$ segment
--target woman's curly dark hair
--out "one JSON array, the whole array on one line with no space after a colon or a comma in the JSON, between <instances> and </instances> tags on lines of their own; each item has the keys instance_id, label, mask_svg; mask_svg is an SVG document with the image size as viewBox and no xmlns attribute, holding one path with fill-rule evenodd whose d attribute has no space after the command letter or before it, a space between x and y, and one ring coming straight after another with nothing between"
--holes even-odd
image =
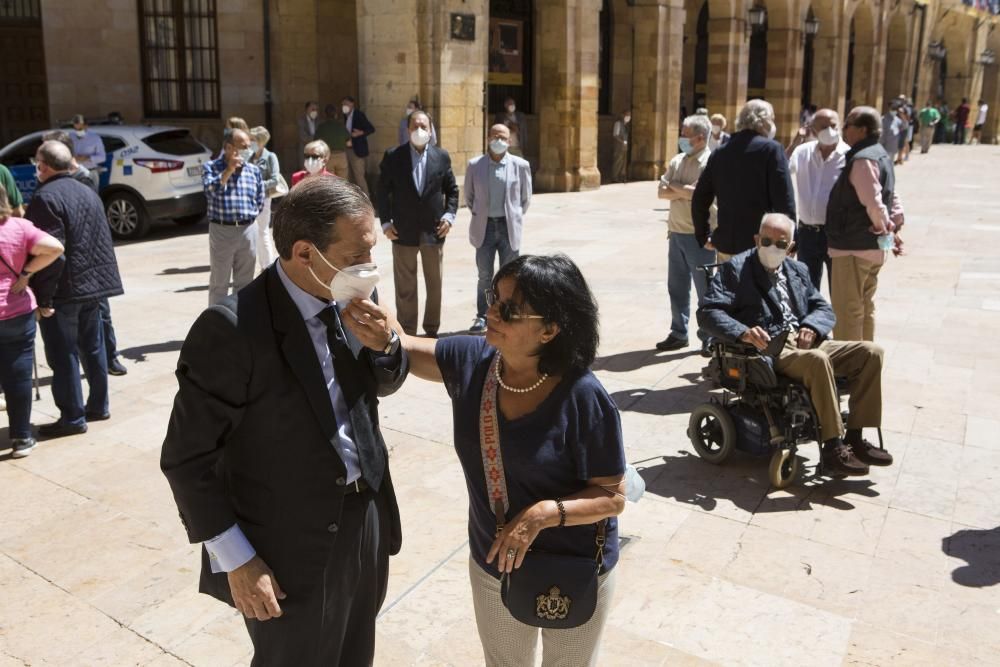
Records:
<instances>
[{"instance_id":1,"label":"woman's curly dark hair","mask_svg":"<svg viewBox=\"0 0 1000 667\"><path fill-rule=\"evenodd\" d=\"M560 332L540 349L538 366L540 372L560 376L571 370L585 370L594 362L599 342L599 324L597 303L577 265L564 254L550 255L524 255L503 266L494 277L493 288L504 278L512 278L516 284L515 293L548 323L557 324Z\"/></svg>"}]
</instances>

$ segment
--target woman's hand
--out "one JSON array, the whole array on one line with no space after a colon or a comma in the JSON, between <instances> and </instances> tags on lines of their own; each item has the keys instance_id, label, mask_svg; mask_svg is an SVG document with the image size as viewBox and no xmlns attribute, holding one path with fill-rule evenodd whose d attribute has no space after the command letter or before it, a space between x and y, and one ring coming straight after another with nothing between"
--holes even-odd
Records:
<instances>
[{"instance_id":1,"label":"woman's hand","mask_svg":"<svg viewBox=\"0 0 1000 667\"><path fill-rule=\"evenodd\" d=\"M29 281L30 276L21 275L11 288L11 293L18 294L23 293L27 289Z\"/></svg>"},{"instance_id":2,"label":"woman's hand","mask_svg":"<svg viewBox=\"0 0 1000 667\"><path fill-rule=\"evenodd\" d=\"M494 541L486 557L487 563L492 563L495 557L497 560L497 567L501 573L508 573L521 566L524 556L542 529L558 525L559 512L555 501L546 499L524 509L508 522L501 533ZM512 549L514 553L514 559L508 558Z\"/></svg>"}]
</instances>

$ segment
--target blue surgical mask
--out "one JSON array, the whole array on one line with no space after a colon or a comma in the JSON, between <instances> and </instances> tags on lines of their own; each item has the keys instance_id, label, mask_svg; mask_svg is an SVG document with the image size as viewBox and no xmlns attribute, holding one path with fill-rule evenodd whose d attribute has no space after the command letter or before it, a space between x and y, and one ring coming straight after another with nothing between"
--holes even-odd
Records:
<instances>
[{"instance_id":1,"label":"blue surgical mask","mask_svg":"<svg viewBox=\"0 0 1000 667\"><path fill-rule=\"evenodd\" d=\"M680 151L686 154L690 155L693 151L693 147L689 139L685 137L681 137L679 140L678 147Z\"/></svg>"}]
</instances>

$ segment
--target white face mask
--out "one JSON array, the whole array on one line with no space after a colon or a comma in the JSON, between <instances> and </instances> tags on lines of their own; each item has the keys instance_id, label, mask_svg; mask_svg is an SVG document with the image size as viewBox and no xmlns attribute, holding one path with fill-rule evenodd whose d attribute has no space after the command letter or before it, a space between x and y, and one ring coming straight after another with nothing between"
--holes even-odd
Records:
<instances>
[{"instance_id":1,"label":"white face mask","mask_svg":"<svg viewBox=\"0 0 1000 667\"><path fill-rule=\"evenodd\" d=\"M349 115L351 111L351 107L347 105L343 105L342 108L342 112L345 116Z\"/></svg>"},{"instance_id":2,"label":"white face mask","mask_svg":"<svg viewBox=\"0 0 1000 667\"><path fill-rule=\"evenodd\" d=\"M260 151L260 147L257 142L251 142L250 149L252 154L255 155Z\"/></svg>"},{"instance_id":3,"label":"white face mask","mask_svg":"<svg viewBox=\"0 0 1000 667\"><path fill-rule=\"evenodd\" d=\"M516 109L516 107L514 104L510 104L506 106L506 109L508 113L514 113Z\"/></svg>"},{"instance_id":4,"label":"white face mask","mask_svg":"<svg viewBox=\"0 0 1000 667\"><path fill-rule=\"evenodd\" d=\"M630 115L626 115L623 117L623 121L626 123L630 123L631 119L631 117Z\"/></svg>"},{"instance_id":5,"label":"white face mask","mask_svg":"<svg viewBox=\"0 0 1000 667\"><path fill-rule=\"evenodd\" d=\"M768 139L772 140L775 138L777 129L776 125L772 120L770 123L770 129L767 136Z\"/></svg>"},{"instance_id":6,"label":"white face mask","mask_svg":"<svg viewBox=\"0 0 1000 667\"><path fill-rule=\"evenodd\" d=\"M314 110L310 110L312 111L309 111L308 115L311 120L316 120L318 116L318 111Z\"/></svg>"},{"instance_id":7,"label":"white face mask","mask_svg":"<svg viewBox=\"0 0 1000 667\"><path fill-rule=\"evenodd\" d=\"M419 148L425 146L430 141L431 135L425 128L417 128L410 133L410 140L413 145Z\"/></svg>"},{"instance_id":8,"label":"white face mask","mask_svg":"<svg viewBox=\"0 0 1000 667\"><path fill-rule=\"evenodd\" d=\"M407 107L405 113L405 114L408 118L415 110L416 109L412 108Z\"/></svg>"},{"instance_id":9,"label":"white face mask","mask_svg":"<svg viewBox=\"0 0 1000 667\"><path fill-rule=\"evenodd\" d=\"M329 284L323 283L313 271L312 267L308 267L311 274L315 280L330 290L333 300L345 304L355 298L370 299L381 276L375 263L358 264L341 269L334 266L313 246L317 254L330 268L334 269L336 273Z\"/></svg>"},{"instance_id":10,"label":"white face mask","mask_svg":"<svg viewBox=\"0 0 1000 667\"><path fill-rule=\"evenodd\" d=\"M509 149L509 143L501 138L495 138L489 142L489 147L491 152L496 155L502 155Z\"/></svg>"},{"instance_id":11,"label":"white face mask","mask_svg":"<svg viewBox=\"0 0 1000 667\"><path fill-rule=\"evenodd\" d=\"M239 151L238 155L243 161L245 163L249 162L253 156L253 152L250 148L246 148Z\"/></svg>"},{"instance_id":12,"label":"white face mask","mask_svg":"<svg viewBox=\"0 0 1000 667\"><path fill-rule=\"evenodd\" d=\"M713 136L717 137L720 136L720 135L722 131L722 127L718 125L713 125L712 128L712 132Z\"/></svg>"},{"instance_id":13,"label":"white face mask","mask_svg":"<svg viewBox=\"0 0 1000 667\"><path fill-rule=\"evenodd\" d=\"M306 159L304 163L305 170L312 175L319 173L323 169L323 165L322 161L318 158L311 157Z\"/></svg>"},{"instance_id":14,"label":"white face mask","mask_svg":"<svg viewBox=\"0 0 1000 667\"><path fill-rule=\"evenodd\" d=\"M79 138L83 138L84 137L86 133L86 129L79 129L74 131L75 135Z\"/></svg>"},{"instance_id":15,"label":"white face mask","mask_svg":"<svg viewBox=\"0 0 1000 667\"><path fill-rule=\"evenodd\" d=\"M839 130L831 127L826 127L818 133L818 140L821 145L828 146L837 145L840 141L841 136Z\"/></svg>"},{"instance_id":16,"label":"white face mask","mask_svg":"<svg viewBox=\"0 0 1000 667\"><path fill-rule=\"evenodd\" d=\"M787 255L786 251L773 245L766 247L762 246L758 246L758 255L761 262L766 268L773 271L780 267Z\"/></svg>"}]
</instances>

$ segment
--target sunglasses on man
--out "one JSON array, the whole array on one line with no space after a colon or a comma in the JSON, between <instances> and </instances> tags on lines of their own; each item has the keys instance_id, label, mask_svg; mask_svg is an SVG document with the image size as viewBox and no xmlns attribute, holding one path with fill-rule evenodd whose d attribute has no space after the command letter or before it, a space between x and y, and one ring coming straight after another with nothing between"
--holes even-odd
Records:
<instances>
[{"instance_id":1,"label":"sunglasses on man","mask_svg":"<svg viewBox=\"0 0 1000 667\"><path fill-rule=\"evenodd\" d=\"M303 155L305 159L315 159L322 160L324 156L317 154L313 154L307 153Z\"/></svg>"},{"instance_id":2,"label":"sunglasses on man","mask_svg":"<svg viewBox=\"0 0 1000 667\"><path fill-rule=\"evenodd\" d=\"M526 315L520 313L518 306L512 304L508 301L501 301L496 290L492 288L484 290L487 306L490 307L497 304L500 318L503 322L508 323L514 320L537 319L545 319L540 315L530 314Z\"/></svg>"},{"instance_id":3,"label":"sunglasses on man","mask_svg":"<svg viewBox=\"0 0 1000 667\"><path fill-rule=\"evenodd\" d=\"M787 250L790 246L792 242L788 240L782 239L777 240L773 240L767 237L762 237L760 240L760 245L763 247L769 247L773 245L779 249L783 250Z\"/></svg>"}]
</instances>

